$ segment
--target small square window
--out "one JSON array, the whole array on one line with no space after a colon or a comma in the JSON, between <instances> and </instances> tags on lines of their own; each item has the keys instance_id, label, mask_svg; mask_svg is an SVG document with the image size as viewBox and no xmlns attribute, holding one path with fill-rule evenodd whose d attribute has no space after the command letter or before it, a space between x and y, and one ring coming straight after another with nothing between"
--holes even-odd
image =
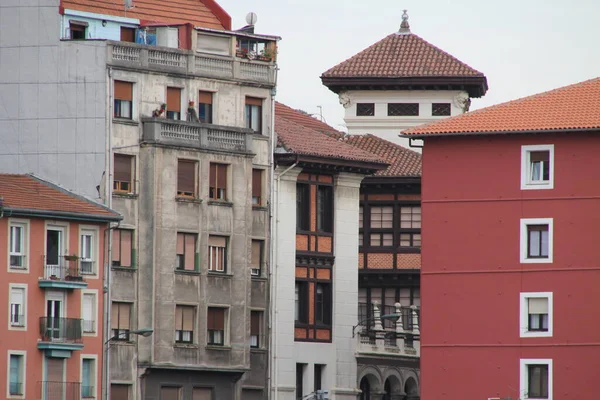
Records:
<instances>
[{"instance_id":1,"label":"small square window","mask_svg":"<svg viewBox=\"0 0 600 400\"><path fill-rule=\"evenodd\" d=\"M433 103L432 106L432 116L450 116L451 114L451 104L449 103Z\"/></svg>"},{"instance_id":2,"label":"small square window","mask_svg":"<svg viewBox=\"0 0 600 400\"><path fill-rule=\"evenodd\" d=\"M419 116L419 103L388 103L388 116Z\"/></svg>"},{"instance_id":3,"label":"small square window","mask_svg":"<svg viewBox=\"0 0 600 400\"><path fill-rule=\"evenodd\" d=\"M521 190L548 189L553 189L554 179L554 145L530 145L528 146L522 146L521 163Z\"/></svg>"},{"instance_id":4,"label":"small square window","mask_svg":"<svg viewBox=\"0 0 600 400\"><path fill-rule=\"evenodd\" d=\"M520 294L520 337L551 337L553 333L553 296L552 292L529 292Z\"/></svg>"},{"instance_id":5,"label":"small square window","mask_svg":"<svg viewBox=\"0 0 600 400\"><path fill-rule=\"evenodd\" d=\"M520 359L520 391L523 395L523 398L533 400L553 400L553 394L552 359Z\"/></svg>"},{"instance_id":6,"label":"small square window","mask_svg":"<svg viewBox=\"0 0 600 400\"><path fill-rule=\"evenodd\" d=\"M375 112L375 104L373 103L357 103L356 108L356 115L359 116L374 116Z\"/></svg>"},{"instance_id":7,"label":"small square window","mask_svg":"<svg viewBox=\"0 0 600 400\"><path fill-rule=\"evenodd\" d=\"M553 257L553 218L546 218L544 219L521 219L521 241L520 248L521 246L520 263L552 263Z\"/></svg>"}]
</instances>

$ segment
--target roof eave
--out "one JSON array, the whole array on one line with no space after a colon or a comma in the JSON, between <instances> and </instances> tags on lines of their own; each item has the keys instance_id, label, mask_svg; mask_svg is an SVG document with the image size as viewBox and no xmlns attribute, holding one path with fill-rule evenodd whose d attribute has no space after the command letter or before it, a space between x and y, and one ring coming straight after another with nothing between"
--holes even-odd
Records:
<instances>
[{"instance_id":1,"label":"roof eave","mask_svg":"<svg viewBox=\"0 0 600 400\"><path fill-rule=\"evenodd\" d=\"M593 128L580 128L558 129L548 129L526 130L489 131L483 132L450 132L414 134L410 133L400 133L399 137L418 139L424 139L436 137L468 136L504 135L513 134L534 134L557 133L579 133L596 132L600 131L600 127Z\"/></svg>"},{"instance_id":2,"label":"roof eave","mask_svg":"<svg viewBox=\"0 0 600 400\"><path fill-rule=\"evenodd\" d=\"M299 154L292 152L287 153L278 153L274 154L279 164L290 164L297 163L304 166L321 164L319 165L327 166L332 169L355 171L367 174L371 174L388 167L389 165L384 163L345 159L339 158Z\"/></svg>"},{"instance_id":3,"label":"roof eave","mask_svg":"<svg viewBox=\"0 0 600 400\"><path fill-rule=\"evenodd\" d=\"M3 210L6 215L29 217L50 218L58 218L72 220L102 222L116 222L120 221L124 218L119 214L107 215L84 213L67 212L63 211L45 210L10 207L4 207Z\"/></svg>"}]
</instances>

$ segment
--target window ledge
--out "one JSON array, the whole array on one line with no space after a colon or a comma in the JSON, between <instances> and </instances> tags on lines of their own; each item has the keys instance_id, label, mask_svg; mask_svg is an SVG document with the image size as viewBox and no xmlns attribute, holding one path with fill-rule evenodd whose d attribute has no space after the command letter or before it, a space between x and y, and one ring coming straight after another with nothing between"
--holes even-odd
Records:
<instances>
[{"instance_id":1,"label":"window ledge","mask_svg":"<svg viewBox=\"0 0 600 400\"><path fill-rule=\"evenodd\" d=\"M9 267L9 272L20 272L18 273L28 272L28 268L26 267Z\"/></svg>"},{"instance_id":2,"label":"window ledge","mask_svg":"<svg viewBox=\"0 0 600 400\"><path fill-rule=\"evenodd\" d=\"M229 351L233 348L232 347L223 345L224 346L216 345L206 345L206 349L209 350Z\"/></svg>"},{"instance_id":3,"label":"window ledge","mask_svg":"<svg viewBox=\"0 0 600 400\"><path fill-rule=\"evenodd\" d=\"M208 276L215 277L220 277L230 279L233 277L233 274L231 274L223 272L219 272L209 271L208 274Z\"/></svg>"},{"instance_id":4,"label":"window ledge","mask_svg":"<svg viewBox=\"0 0 600 400\"><path fill-rule=\"evenodd\" d=\"M269 280L267 278L263 276L251 275L251 279L254 281L260 281L265 282Z\"/></svg>"},{"instance_id":5,"label":"window ledge","mask_svg":"<svg viewBox=\"0 0 600 400\"><path fill-rule=\"evenodd\" d=\"M110 347L112 347L116 345L129 346L134 346L135 344L136 343L132 341L120 340L111 340L110 343Z\"/></svg>"},{"instance_id":6,"label":"window ledge","mask_svg":"<svg viewBox=\"0 0 600 400\"><path fill-rule=\"evenodd\" d=\"M264 206L260 206L254 205L252 207L253 210L258 211L268 211L268 207Z\"/></svg>"},{"instance_id":7,"label":"window ledge","mask_svg":"<svg viewBox=\"0 0 600 400\"><path fill-rule=\"evenodd\" d=\"M197 344L189 343L179 343L175 342L173 346L174 348L191 349L199 349L199 347Z\"/></svg>"},{"instance_id":8,"label":"window ledge","mask_svg":"<svg viewBox=\"0 0 600 400\"><path fill-rule=\"evenodd\" d=\"M124 271L133 272L137 271L137 267L131 267L115 266L111 266L112 271L113 270L120 271Z\"/></svg>"},{"instance_id":9,"label":"window ledge","mask_svg":"<svg viewBox=\"0 0 600 400\"><path fill-rule=\"evenodd\" d=\"M113 117L113 123L124 124L122 125L138 126L139 124L139 122L134 120L125 118Z\"/></svg>"},{"instance_id":10,"label":"window ledge","mask_svg":"<svg viewBox=\"0 0 600 400\"><path fill-rule=\"evenodd\" d=\"M184 203L201 204L203 201L202 199L196 198L192 198L179 196L175 196L175 201L179 202Z\"/></svg>"},{"instance_id":11,"label":"window ledge","mask_svg":"<svg viewBox=\"0 0 600 400\"><path fill-rule=\"evenodd\" d=\"M187 275L198 276L201 274L200 271L192 270L186 270L176 269L173 271L177 274Z\"/></svg>"},{"instance_id":12,"label":"window ledge","mask_svg":"<svg viewBox=\"0 0 600 400\"><path fill-rule=\"evenodd\" d=\"M132 193L114 192L113 193L113 197L121 198L136 199L138 198L138 194Z\"/></svg>"},{"instance_id":13,"label":"window ledge","mask_svg":"<svg viewBox=\"0 0 600 400\"><path fill-rule=\"evenodd\" d=\"M260 133L255 131L252 135L254 139L264 140L268 140L270 138L262 133Z\"/></svg>"},{"instance_id":14,"label":"window ledge","mask_svg":"<svg viewBox=\"0 0 600 400\"><path fill-rule=\"evenodd\" d=\"M220 200L209 200L208 203L210 205L220 206L227 207L233 207L233 203L231 202Z\"/></svg>"},{"instance_id":15,"label":"window ledge","mask_svg":"<svg viewBox=\"0 0 600 400\"><path fill-rule=\"evenodd\" d=\"M269 351L265 348L255 348L251 347L250 349L251 353L266 353Z\"/></svg>"}]
</instances>

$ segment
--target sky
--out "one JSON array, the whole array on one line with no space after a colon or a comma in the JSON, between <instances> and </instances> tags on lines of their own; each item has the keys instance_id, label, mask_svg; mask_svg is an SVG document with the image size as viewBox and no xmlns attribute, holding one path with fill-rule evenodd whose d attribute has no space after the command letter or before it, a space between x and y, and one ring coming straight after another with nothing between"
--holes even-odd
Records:
<instances>
[{"instance_id":1,"label":"sky","mask_svg":"<svg viewBox=\"0 0 600 400\"><path fill-rule=\"evenodd\" d=\"M344 131L343 109L334 93L321 84L320 74L399 29L403 9L407 9L412 32L485 74L488 80L489 90L485 96L472 102L471 110L481 108L600 76L600 0L573 0L569 2L554 0L452 0L372 0L368 1L348 0L250 0L218 0L219 4L233 17L233 30L244 26L247 13L252 11L259 15L254 32L280 36L278 59L279 72L276 100L315 115L320 113L318 106L322 106L322 114L327 124Z\"/></svg>"}]
</instances>

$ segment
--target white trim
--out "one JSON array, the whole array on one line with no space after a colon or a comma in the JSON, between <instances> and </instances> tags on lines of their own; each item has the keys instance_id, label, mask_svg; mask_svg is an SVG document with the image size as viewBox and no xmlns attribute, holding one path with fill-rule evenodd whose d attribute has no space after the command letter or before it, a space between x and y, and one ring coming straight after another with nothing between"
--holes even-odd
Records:
<instances>
[{"instance_id":1,"label":"white trim","mask_svg":"<svg viewBox=\"0 0 600 400\"><path fill-rule=\"evenodd\" d=\"M554 171L555 167L554 156L554 144L548 144L546 145L525 145L521 146L521 190L533 190L554 189ZM531 182L529 178L530 174L530 165L529 154L535 151L549 151L549 181L545 182Z\"/></svg>"},{"instance_id":2,"label":"white trim","mask_svg":"<svg viewBox=\"0 0 600 400\"><path fill-rule=\"evenodd\" d=\"M80 273L86 277L86 279L98 279L99 275L99 266L100 268L99 259L99 230L98 226L88 225L79 225L78 246L78 255L80 258L78 259L79 263L78 268L80 268ZM90 260L92 261L92 267L93 273L86 273L84 274L81 270L81 261L84 260L80 257L83 255L81 239L83 235L87 235L92 237L92 256Z\"/></svg>"},{"instance_id":3,"label":"white trim","mask_svg":"<svg viewBox=\"0 0 600 400\"><path fill-rule=\"evenodd\" d=\"M98 310L98 289L81 289L81 318L85 324L84 313L84 302L83 300L85 295L90 295L94 296L93 299L93 320L95 325L94 332L87 332L83 329L82 332L83 336L97 337L100 326L99 327Z\"/></svg>"},{"instance_id":4,"label":"white trim","mask_svg":"<svg viewBox=\"0 0 600 400\"><path fill-rule=\"evenodd\" d=\"M520 337L524 338L541 337L553 337L553 292L522 292L520 295ZM528 309L528 302L527 300L533 298L546 298L548 301L548 331L545 332L541 331L528 331L528 318L529 314Z\"/></svg>"},{"instance_id":5,"label":"white trim","mask_svg":"<svg viewBox=\"0 0 600 400\"><path fill-rule=\"evenodd\" d=\"M522 218L520 221L520 263L553 263L553 218ZM527 225L548 225L548 258L527 258Z\"/></svg>"},{"instance_id":6,"label":"white trim","mask_svg":"<svg viewBox=\"0 0 600 400\"><path fill-rule=\"evenodd\" d=\"M519 393L522 399L535 400L553 400L553 367L552 369L553 359L520 359L520 389ZM537 365L548 365L548 398L544 399L530 398L527 393L528 387L528 376L527 365Z\"/></svg>"},{"instance_id":7,"label":"white trim","mask_svg":"<svg viewBox=\"0 0 600 400\"><path fill-rule=\"evenodd\" d=\"M80 368L80 372L79 376L80 376L79 382L81 382L81 392L83 387L83 360L85 359L94 360L93 365L93 371L92 376L93 380L90 382L93 389L92 393L94 397L83 397L82 391L80 394L82 399L94 398L95 399L97 398L98 388L98 355L96 354L80 354L80 362L79 364Z\"/></svg>"},{"instance_id":8,"label":"white trim","mask_svg":"<svg viewBox=\"0 0 600 400\"><path fill-rule=\"evenodd\" d=\"M14 283L9 284L8 298L8 309L9 310L8 317L8 330L12 330L25 331L27 330L27 315L28 317L27 306L28 302L27 295L27 291L28 285L26 284ZM22 309L23 314L24 322L23 326L12 326L10 321L11 313L11 293L13 288L16 289L23 289L23 302L22 306L23 310Z\"/></svg>"},{"instance_id":9,"label":"white trim","mask_svg":"<svg viewBox=\"0 0 600 400\"><path fill-rule=\"evenodd\" d=\"M8 272L15 273L29 273L29 260L30 238L30 221L26 219L9 218L7 226L7 268ZM19 226L23 228L23 236L22 238L23 252L21 253L24 257L23 263L24 267L22 268L11 268L10 263L11 248L10 244L11 236L11 226Z\"/></svg>"},{"instance_id":10,"label":"white trim","mask_svg":"<svg viewBox=\"0 0 600 400\"><path fill-rule=\"evenodd\" d=\"M26 399L26 387L27 365L27 352L23 350L7 350L7 374L6 397L9 399ZM22 356L21 374L23 389L23 393L20 395L10 395L10 388L9 384L10 380L10 355L17 355Z\"/></svg>"}]
</instances>

